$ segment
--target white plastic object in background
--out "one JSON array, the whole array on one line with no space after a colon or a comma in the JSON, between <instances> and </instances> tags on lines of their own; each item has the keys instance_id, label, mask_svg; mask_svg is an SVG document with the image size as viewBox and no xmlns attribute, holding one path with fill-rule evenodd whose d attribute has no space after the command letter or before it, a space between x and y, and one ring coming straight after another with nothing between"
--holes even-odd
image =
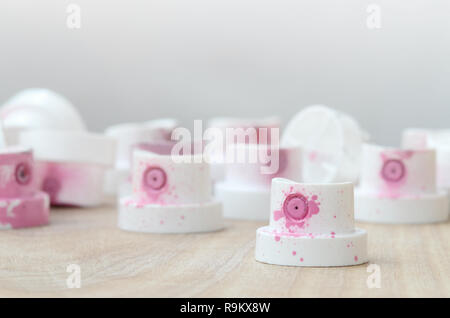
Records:
<instances>
[{"instance_id":1,"label":"white plastic object in background","mask_svg":"<svg viewBox=\"0 0 450 318\"><path fill-rule=\"evenodd\" d=\"M105 193L114 195L114 193L117 197L121 197L131 194L131 172L130 168L117 168L111 169L107 171L105 183ZM131 146L131 153L135 150L141 150L151 152L155 154L164 155L170 155L173 147L178 143L176 141L168 140L160 140L156 141L141 143Z\"/></svg>"},{"instance_id":2,"label":"white plastic object in background","mask_svg":"<svg viewBox=\"0 0 450 318\"><path fill-rule=\"evenodd\" d=\"M105 193L113 195L123 192L120 189L124 188L129 189L130 172L132 156L132 153L135 148L155 147L159 147L163 149L173 146L171 139L171 134L174 128L178 127L178 120L168 118L148 121L140 123L126 123L110 126L105 130L105 134L117 140L115 167L107 172L105 183Z\"/></svg>"},{"instance_id":3,"label":"white plastic object in background","mask_svg":"<svg viewBox=\"0 0 450 318\"><path fill-rule=\"evenodd\" d=\"M0 229L12 229L39 226L48 224L49 220L49 198L47 194L38 190L38 179L35 168L31 149L15 147L6 147L0 150Z\"/></svg>"},{"instance_id":4,"label":"white plastic object in background","mask_svg":"<svg viewBox=\"0 0 450 318\"><path fill-rule=\"evenodd\" d=\"M36 174L40 181L40 189L49 195L52 205L67 206L93 207L103 204L105 200L103 191L106 168L107 166L93 163L71 162L62 162L42 161L38 160L36 163Z\"/></svg>"},{"instance_id":5,"label":"white plastic object in background","mask_svg":"<svg viewBox=\"0 0 450 318\"><path fill-rule=\"evenodd\" d=\"M353 183L345 183L315 184L299 183L285 179L277 178L272 180L270 224L257 230L256 239L255 257L257 261L271 264L295 266L344 266L361 264L368 261L367 250L367 235L366 231L354 227L354 216Z\"/></svg>"},{"instance_id":6,"label":"white plastic object in background","mask_svg":"<svg viewBox=\"0 0 450 318\"><path fill-rule=\"evenodd\" d=\"M270 203L270 189L263 189L258 187L254 188L243 187L239 185L235 185L224 182L220 182L215 185L215 198L223 204L223 213L224 217L230 219L253 220L263 221L269 219L270 209L269 210Z\"/></svg>"},{"instance_id":7,"label":"white plastic object in background","mask_svg":"<svg viewBox=\"0 0 450 318\"><path fill-rule=\"evenodd\" d=\"M107 170L105 174L105 178L103 187L105 195L110 196L115 196L115 195L119 196L131 193L131 177L129 169L116 169L112 168Z\"/></svg>"},{"instance_id":8,"label":"white plastic object in background","mask_svg":"<svg viewBox=\"0 0 450 318\"><path fill-rule=\"evenodd\" d=\"M344 113L322 105L314 105L306 108L295 115L289 122L284 130L281 140L281 146L299 146L302 148L304 157L303 164L303 177L305 182L355 182L358 178L360 165L361 147L363 142L367 137L360 127L356 120L349 115Z\"/></svg>"},{"instance_id":9,"label":"white plastic object in background","mask_svg":"<svg viewBox=\"0 0 450 318\"><path fill-rule=\"evenodd\" d=\"M105 136L101 134L91 133L80 131L64 131L42 130L22 132L19 137L19 141L21 145L33 148L35 157L39 160L61 162L77 162L92 163L110 166L114 164L115 142L113 138Z\"/></svg>"},{"instance_id":10,"label":"white plastic object in background","mask_svg":"<svg viewBox=\"0 0 450 318\"><path fill-rule=\"evenodd\" d=\"M129 169L133 148L138 144L159 141L170 140L172 131L179 123L174 119L168 118L166 119L161 119L148 121L140 123L126 123L110 126L105 130L105 134L116 139L117 140L116 159L115 167L121 169Z\"/></svg>"},{"instance_id":11,"label":"white plastic object in background","mask_svg":"<svg viewBox=\"0 0 450 318\"><path fill-rule=\"evenodd\" d=\"M356 190L355 205L355 215L357 220L368 222L383 223L429 223L445 221L448 217L448 197L446 192L437 189L436 182L436 150L428 149L418 150L398 149L369 144L365 144L363 148L363 155L360 185Z\"/></svg>"},{"instance_id":12,"label":"white plastic object in background","mask_svg":"<svg viewBox=\"0 0 450 318\"><path fill-rule=\"evenodd\" d=\"M217 182L223 180L225 176L226 165L224 162L224 158L226 154L227 141L229 143L235 144L236 140L226 140L226 128L242 128L244 131L249 128L254 128L256 131L256 143L260 144L276 142L277 146L280 140L272 141L272 129L280 129L281 121L279 117L273 116L272 117L256 118L219 117L212 118L208 122L208 128L215 128L220 130L224 138L223 143L224 149L218 151L210 154L212 159L211 168L211 174L213 181ZM267 132L267 140L259 139L260 129L265 128ZM249 143L248 139L244 142ZM277 137L279 139L279 131Z\"/></svg>"},{"instance_id":13,"label":"white plastic object in background","mask_svg":"<svg viewBox=\"0 0 450 318\"><path fill-rule=\"evenodd\" d=\"M36 88L32 89L27 89L20 92L9 99L1 108L0 114L9 144L16 144L17 142L19 133L25 130L32 129L46 129L69 130L86 130L85 125L77 109L64 97L48 89L43 89Z\"/></svg>"},{"instance_id":14,"label":"white plastic object in background","mask_svg":"<svg viewBox=\"0 0 450 318\"><path fill-rule=\"evenodd\" d=\"M208 122L208 127L212 127L220 129L225 133L227 128L243 128L241 129L253 128L257 129L262 128L267 128L268 138L270 140L270 128L280 128L281 122L280 118L275 116L270 117L258 118L249 118L227 117L219 117L211 118Z\"/></svg>"},{"instance_id":15,"label":"white plastic object in background","mask_svg":"<svg viewBox=\"0 0 450 318\"><path fill-rule=\"evenodd\" d=\"M176 156L166 155L159 155L151 152L135 149L132 172L132 195L120 198L119 207L119 217L118 226L123 230L154 233L176 233L203 232L219 230L223 227L222 212L222 204L211 199L211 183L209 166L203 159L201 154Z\"/></svg>"},{"instance_id":16,"label":"white plastic object in background","mask_svg":"<svg viewBox=\"0 0 450 318\"><path fill-rule=\"evenodd\" d=\"M277 158L273 157L273 162L265 163L259 155L260 152L268 153L270 149L265 145L250 145L240 144L230 147L235 154L242 150L246 160L243 162L238 162L227 164L225 180L215 185L215 195L218 200L223 202L224 212L224 217L234 219L259 220L267 220L270 213L270 190L272 179L278 177L289 178L297 181L301 181L301 164L302 158L301 149L298 147L280 148L275 146L271 152L278 153L278 164L274 164ZM251 152L258 154L257 162L249 162L249 156ZM269 167L273 164L272 168Z\"/></svg>"},{"instance_id":17,"label":"white plastic object in background","mask_svg":"<svg viewBox=\"0 0 450 318\"><path fill-rule=\"evenodd\" d=\"M115 147L115 142L113 138L102 135L80 131L33 130L22 132L19 137L20 144L26 146L33 147L37 164L37 171L40 181L40 188L50 195L51 203L55 205L94 206L102 204L104 200L104 194L103 190L105 173L114 163Z\"/></svg>"},{"instance_id":18,"label":"white plastic object in background","mask_svg":"<svg viewBox=\"0 0 450 318\"><path fill-rule=\"evenodd\" d=\"M425 129L416 129L410 128L403 131L402 145L404 148L415 149L435 149L437 157L437 181L438 187L445 189L450 190L450 129L433 130Z\"/></svg>"}]
</instances>

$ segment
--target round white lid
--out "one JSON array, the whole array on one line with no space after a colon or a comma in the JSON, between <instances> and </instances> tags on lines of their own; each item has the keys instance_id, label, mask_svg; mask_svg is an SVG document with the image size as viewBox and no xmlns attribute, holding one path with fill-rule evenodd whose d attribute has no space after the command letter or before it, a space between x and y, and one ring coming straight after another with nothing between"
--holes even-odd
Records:
<instances>
[{"instance_id":1,"label":"round white lid","mask_svg":"<svg viewBox=\"0 0 450 318\"><path fill-rule=\"evenodd\" d=\"M364 140L364 134L355 119L348 115L323 105L314 105L306 108L295 115L290 121L285 129L281 139L281 145L285 147L290 146L300 146L303 150L304 155L303 168L303 178L304 182L335 182L356 181L359 174L361 151L362 144Z\"/></svg>"},{"instance_id":2,"label":"round white lid","mask_svg":"<svg viewBox=\"0 0 450 318\"><path fill-rule=\"evenodd\" d=\"M0 113L3 123L5 129L51 129L74 130L86 130L85 125L77 109L64 97L48 89L33 88L24 90L10 98L1 108Z\"/></svg>"}]
</instances>

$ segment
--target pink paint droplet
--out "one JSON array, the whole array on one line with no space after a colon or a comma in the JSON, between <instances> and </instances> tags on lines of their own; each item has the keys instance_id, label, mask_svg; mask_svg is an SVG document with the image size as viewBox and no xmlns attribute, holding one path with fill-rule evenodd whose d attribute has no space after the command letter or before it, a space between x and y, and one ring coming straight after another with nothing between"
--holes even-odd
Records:
<instances>
[{"instance_id":1,"label":"pink paint droplet","mask_svg":"<svg viewBox=\"0 0 450 318\"><path fill-rule=\"evenodd\" d=\"M180 218L184 220L185 218L183 214Z\"/></svg>"},{"instance_id":2,"label":"pink paint droplet","mask_svg":"<svg viewBox=\"0 0 450 318\"><path fill-rule=\"evenodd\" d=\"M295 256L296 255L296 251L292 251L292 255Z\"/></svg>"},{"instance_id":3,"label":"pink paint droplet","mask_svg":"<svg viewBox=\"0 0 450 318\"><path fill-rule=\"evenodd\" d=\"M280 241L280 236L275 236L275 241L278 241L276 242Z\"/></svg>"},{"instance_id":4,"label":"pink paint droplet","mask_svg":"<svg viewBox=\"0 0 450 318\"><path fill-rule=\"evenodd\" d=\"M355 256L354 259L356 263L358 260L358 256Z\"/></svg>"},{"instance_id":5,"label":"pink paint droplet","mask_svg":"<svg viewBox=\"0 0 450 318\"><path fill-rule=\"evenodd\" d=\"M315 194L312 198L312 200L308 202L309 210L312 216L319 213L319 207L320 203L316 202L317 198L317 197Z\"/></svg>"},{"instance_id":6,"label":"pink paint droplet","mask_svg":"<svg viewBox=\"0 0 450 318\"><path fill-rule=\"evenodd\" d=\"M318 152L314 151L311 151L310 153L309 151L308 158L311 162L315 162L316 161L318 156Z\"/></svg>"},{"instance_id":7,"label":"pink paint droplet","mask_svg":"<svg viewBox=\"0 0 450 318\"><path fill-rule=\"evenodd\" d=\"M302 258L300 258L300 262L303 262L304 259Z\"/></svg>"},{"instance_id":8,"label":"pink paint droplet","mask_svg":"<svg viewBox=\"0 0 450 318\"><path fill-rule=\"evenodd\" d=\"M160 223L161 225L165 223L164 222L163 220L160 220Z\"/></svg>"},{"instance_id":9,"label":"pink paint droplet","mask_svg":"<svg viewBox=\"0 0 450 318\"><path fill-rule=\"evenodd\" d=\"M285 216L284 215L282 211L278 210L276 211L274 211L274 220L277 221L281 218Z\"/></svg>"}]
</instances>

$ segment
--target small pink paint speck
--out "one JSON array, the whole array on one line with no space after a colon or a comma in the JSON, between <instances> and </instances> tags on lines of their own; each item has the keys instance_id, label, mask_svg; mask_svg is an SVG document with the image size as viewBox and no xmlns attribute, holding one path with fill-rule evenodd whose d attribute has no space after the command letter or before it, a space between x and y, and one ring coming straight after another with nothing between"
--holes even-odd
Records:
<instances>
[{"instance_id":1,"label":"small pink paint speck","mask_svg":"<svg viewBox=\"0 0 450 318\"><path fill-rule=\"evenodd\" d=\"M280 236L275 236L275 241L278 241L276 242L280 241Z\"/></svg>"},{"instance_id":2,"label":"small pink paint speck","mask_svg":"<svg viewBox=\"0 0 450 318\"><path fill-rule=\"evenodd\" d=\"M305 260L302 258L300 258L300 262L303 262Z\"/></svg>"},{"instance_id":3,"label":"small pink paint speck","mask_svg":"<svg viewBox=\"0 0 450 318\"><path fill-rule=\"evenodd\" d=\"M358 256L355 256L354 259L356 263L358 260Z\"/></svg>"},{"instance_id":4,"label":"small pink paint speck","mask_svg":"<svg viewBox=\"0 0 450 318\"><path fill-rule=\"evenodd\" d=\"M292 255L295 256L296 255L296 251L292 251Z\"/></svg>"},{"instance_id":5,"label":"small pink paint speck","mask_svg":"<svg viewBox=\"0 0 450 318\"><path fill-rule=\"evenodd\" d=\"M277 221L281 218L284 217L284 213L280 210L278 211L274 211L274 220Z\"/></svg>"},{"instance_id":6,"label":"small pink paint speck","mask_svg":"<svg viewBox=\"0 0 450 318\"><path fill-rule=\"evenodd\" d=\"M180 218L184 220L184 219L185 218L183 214Z\"/></svg>"},{"instance_id":7,"label":"small pink paint speck","mask_svg":"<svg viewBox=\"0 0 450 318\"><path fill-rule=\"evenodd\" d=\"M312 151L308 154L308 158L311 162L315 162L317 160L318 154L316 151Z\"/></svg>"},{"instance_id":8,"label":"small pink paint speck","mask_svg":"<svg viewBox=\"0 0 450 318\"><path fill-rule=\"evenodd\" d=\"M160 220L160 223L161 225L165 223L164 222L163 220Z\"/></svg>"}]
</instances>

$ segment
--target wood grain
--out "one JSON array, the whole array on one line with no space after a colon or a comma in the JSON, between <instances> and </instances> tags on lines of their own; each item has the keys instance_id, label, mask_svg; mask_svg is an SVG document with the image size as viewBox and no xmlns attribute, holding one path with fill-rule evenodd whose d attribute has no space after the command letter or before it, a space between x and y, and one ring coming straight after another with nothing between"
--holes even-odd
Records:
<instances>
[{"instance_id":1,"label":"wood grain","mask_svg":"<svg viewBox=\"0 0 450 318\"><path fill-rule=\"evenodd\" d=\"M223 297L450 297L450 224L396 226L359 224L363 228L369 231L369 251L370 263L379 264L381 274L381 288L368 288L366 282L368 277L367 264L342 268L300 268L275 266L259 263L254 260L255 230L265 222L228 221L226 229L215 233L180 235L156 235L125 232L116 228L117 214L114 205L92 209L52 209L51 226L31 229L0 231L0 297ZM78 264L81 268L81 289L67 289L66 280L69 275L66 271L68 264Z\"/></svg>"}]
</instances>

